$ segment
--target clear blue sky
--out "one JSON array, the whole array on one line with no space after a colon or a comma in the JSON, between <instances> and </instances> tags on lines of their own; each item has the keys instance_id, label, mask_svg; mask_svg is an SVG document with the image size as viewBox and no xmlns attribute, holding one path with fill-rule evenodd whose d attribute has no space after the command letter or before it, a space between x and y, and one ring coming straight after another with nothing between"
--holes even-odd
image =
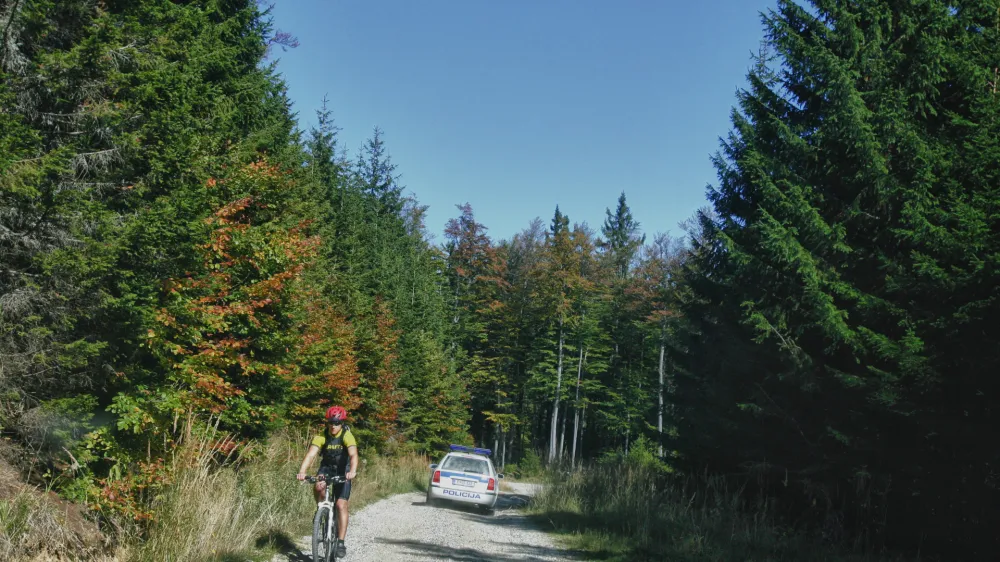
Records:
<instances>
[{"instance_id":1,"label":"clear blue sky","mask_svg":"<svg viewBox=\"0 0 1000 562\"><path fill-rule=\"evenodd\" d=\"M729 114L762 35L759 12L774 6L775 0L632 1L550 0L282 0L273 12L275 26L298 37L301 46L286 52L274 51L303 129L310 127L325 94L341 132L339 140L353 158L376 124L384 130L387 147L408 192L428 206L427 229L440 244L445 221L457 214L456 204L468 202L494 239L510 238L538 216L548 223L557 204L572 222L587 222L597 231L622 190L648 239L656 232L682 233L676 225L705 203L705 186L717 180L709 158L730 128Z\"/></svg>"}]
</instances>

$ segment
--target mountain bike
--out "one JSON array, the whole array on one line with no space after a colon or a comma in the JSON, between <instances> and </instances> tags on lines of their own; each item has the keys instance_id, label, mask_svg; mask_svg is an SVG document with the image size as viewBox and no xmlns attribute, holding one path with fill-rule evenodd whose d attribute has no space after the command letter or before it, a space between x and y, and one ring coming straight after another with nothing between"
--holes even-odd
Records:
<instances>
[{"instance_id":1,"label":"mountain bike","mask_svg":"<svg viewBox=\"0 0 1000 562\"><path fill-rule=\"evenodd\" d=\"M312 556L313 562L335 562L337 558L337 546L338 525L335 507L335 501L331 501L331 493L335 486L347 482L346 478L339 476L333 476L326 478L322 476L307 476L304 480L314 483L325 480L327 484L325 490L324 499L317 504L312 537Z\"/></svg>"}]
</instances>

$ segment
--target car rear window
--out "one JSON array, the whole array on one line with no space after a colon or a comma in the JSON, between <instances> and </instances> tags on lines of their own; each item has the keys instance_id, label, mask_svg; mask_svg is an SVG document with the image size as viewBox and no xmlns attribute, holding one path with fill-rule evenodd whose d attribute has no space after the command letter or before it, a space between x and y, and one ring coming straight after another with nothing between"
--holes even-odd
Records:
<instances>
[{"instance_id":1,"label":"car rear window","mask_svg":"<svg viewBox=\"0 0 1000 562\"><path fill-rule=\"evenodd\" d=\"M442 469L458 471L476 474L489 474L487 460L453 456L448 456L443 463Z\"/></svg>"}]
</instances>

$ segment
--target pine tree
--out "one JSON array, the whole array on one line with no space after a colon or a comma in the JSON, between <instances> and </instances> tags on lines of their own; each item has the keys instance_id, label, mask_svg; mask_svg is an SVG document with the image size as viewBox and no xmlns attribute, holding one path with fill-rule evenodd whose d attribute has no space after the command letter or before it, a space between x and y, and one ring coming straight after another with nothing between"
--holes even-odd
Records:
<instances>
[{"instance_id":1,"label":"pine tree","mask_svg":"<svg viewBox=\"0 0 1000 562\"><path fill-rule=\"evenodd\" d=\"M634 259L645 240L645 236L639 234L639 223L635 221L627 204L624 191L619 196L615 212L613 214L610 209L606 209L606 218L602 227L602 232L604 239L599 245L612 266L615 277L621 281L628 277Z\"/></svg>"},{"instance_id":2,"label":"pine tree","mask_svg":"<svg viewBox=\"0 0 1000 562\"><path fill-rule=\"evenodd\" d=\"M23 270L10 280L25 313L45 302L43 314L30 313L32 339L10 344L38 348L31 356L61 383L56 387L23 386L29 410L45 401L79 396L101 411L119 390L155 376L156 359L140 350L145 327L159 301L159 281L179 275L198 262L190 250L206 212L201 186L221 167L263 147L278 155L288 155L292 125L280 83L268 70L257 67L269 30L254 2L231 2L224 6L176 5L170 2L119 2L96 10L91 1L5 3L2 50L4 95L9 96L12 119L24 127L13 162L3 168L3 182L13 187L2 215L32 228L46 243L21 245L37 271ZM19 291L25 274L34 278L30 291ZM242 102L248 111L236 111Z\"/></svg>"},{"instance_id":3,"label":"pine tree","mask_svg":"<svg viewBox=\"0 0 1000 562\"><path fill-rule=\"evenodd\" d=\"M603 407L596 412L602 425L621 439L626 451L641 421L644 401L639 388L642 371L642 347L643 335L635 329L635 308L632 273L636 256L646 237L640 234L640 224L634 220L623 192L619 197L615 211L606 208L606 218L602 227L603 240L598 243L607 273L605 282L608 287L611 303L604 323L612 344L612 353L609 359L609 379L604 384L607 390Z\"/></svg>"},{"instance_id":4,"label":"pine tree","mask_svg":"<svg viewBox=\"0 0 1000 562\"><path fill-rule=\"evenodd\" d=\"M396 167L391 161L387 152L383 138L384 133L379 127L375 127L372 137L365 144L358 158L356 165L356 174L365 193L373 197L377 205L376 216L398 217L403 209L402 188L398 183L399 175L394 175Z\"/></svg>"},{"instance_id":5,"label":"pine tree","mask_svg":"<svg viewBox=\"0 0 1000 562\"><path fill-rule=\"evenodd\" d=\"M504 278L509 289L505 297L505 312L502 334L510 341L508 348L509 358L506 370L511 397L511 412L516 419L513 423L515 434L510 436L512 441L511 458L519 458L528 450L536 450L544 441L539 439L538 425L540 412L536 406L532 380L534 371L539 365L539 346L550 352L549 340L543 338L551 324L548 320L546 303L542 296L544 284L545 228L541 219L535 218L529 226L510 240L500 244L506 266ZM543 394L542 400L548 400L550 394Z\"/></svg>"},{"instance_id":6,"label":"pine tree","mask_svg":"<svg viewBox=\"0 0 1000 562\"><path fill-rule=\"evenodd\" d=\"M293 362L290 349L312 344L312 339L328 337L328 333L303 338L289 313L301 274L315 255L319 240L302 235L301 229L280 226L294 192L279 169L262 161L238 169L228 177L208 180L205 191L214 213L205 225L210 229L207 242L194 248L203 262L184 278L166 280L164 306L155 311L155 322L147 331L145 344L162 363L166 380L153 382L148 393L119 392L110 410L119 415L119 427L138 433L155 433L178 417L195 415L216 416L225 430L244 435L261 435L284 419L288 396L302 366ZM352 360L336 384L347 398L356 378Z\"/></svg>"},{"instance_id":7,"label":"pine tree","mask_svg":"<svg viewBox=\"0 0 1000 562\"><path fill-rule=\"evenodd\" d=\"M573 389L573 422L571 429L569 461L571 466L575 466L578 452L583 452L582 432L587 404L594 404L593 399L605 395L605 389L601 386L600 379L605 373L607 367L606 360L610 346L607 334L601 330L600 320L608 314L606 308L609 302L602 283L604 275L596 254L595 235L586 224L575 224L572 233L572 242L579 261L580 290L573 295L574 320L571 339L577 352L576 379Z\"/></svg>"},{"instance_id":8,"label":"pine tree","mask_svg":"<svg viewBox=\"0 0 1000 562\"><path fill-rule=\"evenodd\" d=\"M718 217L703 221L706 242L697 249L686 316L695 323L687 381L699 381L687 396L711 400L722 423L689 428L710 441L735 445L698 453L730 467L749 460L777 478L821 483L830 498L827 508L844 510L848 528L879 541L904 544L914 528L926 528L933 516L938 531L924 537L923 547L977 556L997 545L961 521L992 521L986 503L982 467L998 460L975 444L993 433L989 409L980 400L997 391L983 367L997 363L985 342L993 331L986 319L994 306L982 287L997 285L994 272L982 266L997 246L988 201L996 195L995 171L981 162L996 155L997 100L992 87L999 13L976 2L952 8L938 2L842 4L815 1L812 11L785 0L765 20L767 41L733 118L734 128L716 161L720 184L709 193ZM958 389L975 387L975 397Z\"/></svg>"},{"instance_id":9,"label":"pine tree","mask_svg":"<svg viewBox=\"0 0 1000 562\"><path fill-rule=\"evenodd\" d=\"M421 451L443 439L441 431L455 439L465 428L463 391L448 398L426 391L455 384L455 367L421 362L443 360L447 329L437 251L426 241L421 223L422 207L412 198L404 200L380 130L367 142L352 170L337 152L336 131L325 104L309 142L309 174L318 184L314 198L318 216L316 231L323 239L321 265L315 272L325 294L335 301L355 330L355 355L361 375L357 393L362 398L355 413L357 431L375 451L400 444L400 437L411 440L409 446ZM414 434L399 434L400 426L435 413L451 419L448 424L433 424ZM460 410L445 414L443 404Z\"/></svg>"},{"instance_id":10,"label":"pine tree","mask_svg":"<svg viewBox=\"0 0 1000 562\"><path fill-rule=\"evenodd\" d=\"M557 344L555 373L556 378L552 404L549 438L548 463L556 463L558 454L557 439L558 425L563 388L562 383L569 306L571 302L569 293L576 281L573 261L575 257L572 246L568 225L569 221L568 217L562 214L557 205L550 227L548 270L549 289L553 308L552 313L553 319L556 324Z\"/></svg>"},{"instance_id":11,"label":"pine tree","mask_svg":"<svg viewBox=\"0 0 1000 562\"><path fill-rule=\"evenodd\" d=\"M504 390L500 387L505 386L502 364L507 349L506 338L489 330L498 328L496 322L504 313L503 294L508 286L503 278L504 264L488 236L486 227L476 221L471 206L466 204L457 206L461 213L459 217L449 220L445 229L446 240L444 248L449 286L452 358L459 372L468 382L472 401L470 405L473 412L473 433L485 441L488 430L495 434L498 429L486 426L505 419L501 412L506 399Z\"/></svg>"}]
</instances>

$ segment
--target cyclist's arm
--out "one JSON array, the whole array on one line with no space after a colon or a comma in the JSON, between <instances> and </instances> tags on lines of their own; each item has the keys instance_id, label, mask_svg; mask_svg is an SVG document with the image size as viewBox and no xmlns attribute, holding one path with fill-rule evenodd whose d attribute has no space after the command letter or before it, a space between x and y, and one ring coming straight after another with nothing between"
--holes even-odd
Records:
<instances>
[{"instance_id":1,"label":"cyclist's arm","mask_svg":"<svg viewBox=\"0 0 1000 562\"><path fill-rule=\"evenodd\" d=\"M344 436L343 443L347 449L350 461L350 467L345 477L350 480L356 476L358 465L357 441L352 432L349 429Z\"/></svg>"},{"instance_id":2,"label":"cyclist's arm","mask_svg":"<svg viewBox=\"0 0 1000 562\"><path fill-rule=\"evenodd\" d=\"M356 476L358 465L358 459L357 446L353 445L348 447L348 452L350 460L350 469L348 474L346 475L348 479L352 479Z\"/></svg>"},{"instance_id":3,"label":"cyclist's arm","mask_svg":"<svg viewBox=\"0 0 1000 562\"><path fill-rule=\"evenodd\" d=\"M321 448L313 444L309 448L307 453L301 465L297 476L298 476L300 480L304 478L309 467L317 456Z\"/></svg>"}]
</instances>

